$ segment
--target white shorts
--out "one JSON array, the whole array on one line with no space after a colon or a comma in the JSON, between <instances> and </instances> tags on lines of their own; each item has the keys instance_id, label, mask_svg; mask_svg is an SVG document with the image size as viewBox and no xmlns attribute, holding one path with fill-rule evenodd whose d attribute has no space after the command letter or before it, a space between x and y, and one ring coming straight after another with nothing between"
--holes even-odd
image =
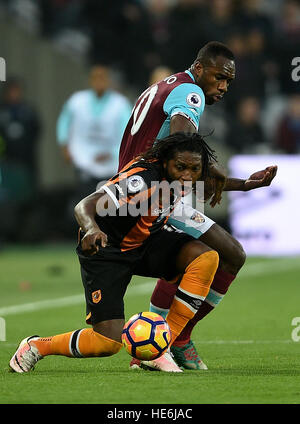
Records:
<instances>
[{"instance_id":1,"label":"white shorts","mask_svg":"<svg viewBox=\"0 0 300 424\"><path fill-rule=\"evenodd\" d=\"M175 207L167 222L167 226L175 227L177 231L186 233L197 239L207 231L215 222L206 216L201 212L192 207L192 197L188 195L181 200Z\"/></svg>"}]
</instances>

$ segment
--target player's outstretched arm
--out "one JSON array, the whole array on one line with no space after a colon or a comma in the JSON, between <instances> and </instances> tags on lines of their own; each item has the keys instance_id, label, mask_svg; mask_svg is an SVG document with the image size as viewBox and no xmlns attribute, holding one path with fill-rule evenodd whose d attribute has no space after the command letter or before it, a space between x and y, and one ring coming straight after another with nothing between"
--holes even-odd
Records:
<instances>
[{"instance_id":1,"label":"player's outstretched arm","mask_svg":"<svg viewBox=\"0 0 300 424\"><path fill-rule=\"evenodd\" d=\"M247 191L261 187L268 186L273 182L271 181L275 178L277 171L277 166L269 166L263 170L255 172L248 179L228 178L223 180L221 172L219 179L218 176L218 172L214 175L207 177L204 182L204 200L206 203L211 197L210 204L213 208L217 203L220 204L222 191Z\"/></svg>"},{"instance_id":2,"label":"player's outstretched arm","mask_svg":"<svg viewBox=\"0 0 300 424\"><path fill-rule=\"evenodd\" d=\"M258 188L268 186L271 184L276 175L277 171L277 166L268 166L264 170L258 171L250 175L248 179L228 178L223 191L247 191Z\"/></svg>"},{"instance_id":3,"label":"player's outstretched arm","mask_svg":"<svg viewBox=\"0 0 300 424\"><path fill-rule=\"evenodd\" d=\"M81 242L81 247L84 252L91 255L97 253L100 247L104 248L107 244L107 235L101 231L95 220L98 205L100 200L102 204L107 206L109 200L107 194L103 193L95 192L80 201L75 207L74 211L76 219L78 223L82 230L85 234Z\"/></svg>"}]
</instances>

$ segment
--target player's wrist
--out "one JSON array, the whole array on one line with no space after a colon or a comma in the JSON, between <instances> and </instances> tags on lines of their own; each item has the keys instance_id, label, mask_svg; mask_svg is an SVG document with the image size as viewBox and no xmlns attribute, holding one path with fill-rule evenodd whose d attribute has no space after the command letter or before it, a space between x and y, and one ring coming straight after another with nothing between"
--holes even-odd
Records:
<instances>
[{"instance_id":1,"label":"player's wrist","mask_svg":"<svg viewBox=\"0 0 300 424\"><path fill-rule=\"evenodd\" d=\"M227 178L223 191L248 191L248 186L247 188L246 181L248 180L243 179L233 178Z\"/></svg>"},{"instance_id":2,"label":"player's wrist","mask_svg":"<svg viewBox=\"0 0 300 424\"><path fill-rule=\"evenodd\" d=\"M249 188L246 183L247 180L242 180L242 187L241 191L248 191L249 189Z\"/></svg>"},{"instance_id":3,"label":"player's wrist","mask_svg":"<svg viewBox=\"0 0 300 424\"><path fill-rule=\"evenodd\" d=\"M84 231L85 233L94 234L92 233L97 233L101 232L101 231L98 225L95 222L91 222L86 225L85 224Z\"/></svg>"}]
</instances>

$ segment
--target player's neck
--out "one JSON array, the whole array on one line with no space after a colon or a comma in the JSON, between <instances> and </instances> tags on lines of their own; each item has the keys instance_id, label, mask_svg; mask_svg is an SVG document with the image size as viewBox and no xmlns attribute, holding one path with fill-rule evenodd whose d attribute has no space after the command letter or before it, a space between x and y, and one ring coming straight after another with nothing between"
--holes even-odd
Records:
<instances>
[{"instance_id":1,"label":"player's neck","mask_svg":"<svg viewBox=\"0 0 300 424\"><path fill-rule=\"evenodd\" d=\"M191 67L187 70L192 74L195 84L196 82L196 73L194 69L194 67L192 64Z\"/></svg>"}]
</instances>

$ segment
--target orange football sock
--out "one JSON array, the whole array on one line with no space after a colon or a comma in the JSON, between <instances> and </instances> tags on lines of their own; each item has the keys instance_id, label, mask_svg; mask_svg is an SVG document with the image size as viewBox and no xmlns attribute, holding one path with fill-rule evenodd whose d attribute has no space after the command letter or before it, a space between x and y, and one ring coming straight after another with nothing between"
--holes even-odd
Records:
<instances>
[{"instance_id":1,"label":"orange football sock","mask_svg":"<svg viewBox=\"0 0 300 424\"><path fill-rule=\"evenodd\" d=\"M208 293L218 266L219 259L217 251L207 251L199 256L188 265L177 290L166 319L170 327L172 337L171 344L181 332L187 323L195 314L206 297Z\"/></svg>"},{"instance_id":2,"label":"orange football sock","mask_svg":"<svg viewBox=\"0 0 300 424\"><path fill-rule=\"evenodd\" d=\"M94 331L93 329L87 328L45 338L39 338L32 342L38 349L42 356L53 355L61 355L71 357L97 357L110 356L118 352L121 348L122 344L104 336Z\"/></svg>"}]
</instances>

